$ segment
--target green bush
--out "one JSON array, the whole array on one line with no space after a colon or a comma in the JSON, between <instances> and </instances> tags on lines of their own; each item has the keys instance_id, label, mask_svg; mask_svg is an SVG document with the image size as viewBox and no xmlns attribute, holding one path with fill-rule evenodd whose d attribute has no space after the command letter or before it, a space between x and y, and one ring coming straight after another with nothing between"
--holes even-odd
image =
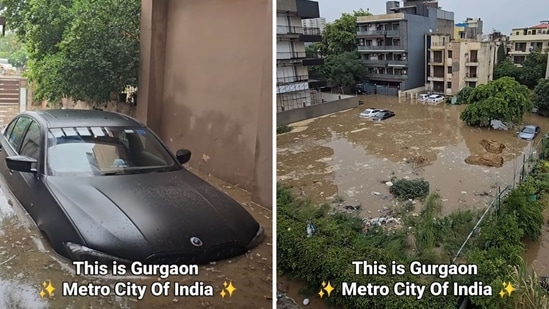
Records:
<instances>
[{"instance_id":1,"label":"green bush","mask_svg":"<svg viewBox=\"0 0 549 309\"><path fill-rule=\"evenodd\" d=\"M281 134L291 132L293 128L293 127L286 125L281 126L277 127L277 134Z\"/></svg>"},{"instance_id":2,"label":"green bush","mask_svg":"<svg viewBox=\"0 0 549 309\"><path fill-rule=\"evenodd\" d=\"M404 200L411 199L422 198L426 197L429 193L429 182L422 178L418 179L409 180L405 179L400 179L393 181L393 185L390 189L390 193L394 195L398 199Z\"/></svg>"},{"instance_id":3,"label":"green bush","mask_svg":"<svg viewBox=\"0 0 549 309\"><path fill-rule=\"evenodd\" d=\"M456 98L457 99L456 104L467 104L471 103L471 101L470 97L472 92L473 92L474 88L470 87L464 87L457 93Z\"/></svg>"}]
</instances>

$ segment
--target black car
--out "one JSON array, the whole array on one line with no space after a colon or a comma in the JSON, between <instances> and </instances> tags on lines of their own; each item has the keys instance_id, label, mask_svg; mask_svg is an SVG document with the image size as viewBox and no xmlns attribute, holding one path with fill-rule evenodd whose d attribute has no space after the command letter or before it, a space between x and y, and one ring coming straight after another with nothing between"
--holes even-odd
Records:
<instances>
[{"instance_id":1,"label":"black car","mask_svg":"<svg viewBox=\"0 0 549 309\"><path fill-rule=\"evenodd\" d=\"M372 117L373 120L380 121L390 118L396 115L395 114L395 113L391 111L386 110L384 111L379 112Z\"/></svg>"},{"instance_id":2,"label":"black car","mask_svg":"<svg viewBox=\"0 0 549 309\"><path fill-rule=\"evenodd\" d=\"M10 190L34 220L39 229L47 238L56 252L72 260L99 261L103 263L140 261L149 264L201 264L238 255L259 244L263 237L263 228L239 203L184 168L182 164L190 160L190 150L178 150L174 155L151 130L136 120L125 115L94 110L45 110L22 113L9 123L1 137L1 157L0 172L6 180Z\"/></svg>"}]
</instances>

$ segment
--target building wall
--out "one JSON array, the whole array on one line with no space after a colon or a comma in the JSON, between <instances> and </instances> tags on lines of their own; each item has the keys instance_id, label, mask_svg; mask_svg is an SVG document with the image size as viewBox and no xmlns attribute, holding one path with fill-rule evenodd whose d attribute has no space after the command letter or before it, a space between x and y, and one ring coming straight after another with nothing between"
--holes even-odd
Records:
<instances>
[{"instance_id":1,"label":"building wall","mask_svg":"<svg viewBox=\"0 0 549 309\"><path fill-rule=\"evenodd\" d=\"M272 207L272 18L272 0L205 1L197 0L142 0L141 33L141 62L136 116L147 124L173 149L188 148L193 152L190 166L251 191L253 200L268 207Z\"/></svg>"},{"instance_id":2,"label":"building wall","mask_svg":"<svg viewBox=\"0 0 549 309\"><path fill-rule=\"evenodd\" d=\"M426 69L425 44L425 36L429 29L432 29L432 20L426 18L421 16L413 15L406 15L407 17L406 38L402 38L402 40L406 39L408 52L407 54L408 64L408 79L404 82L405 86L400 90L405 90L422 86L425 84Z\"/></svg>"}]
</instances>

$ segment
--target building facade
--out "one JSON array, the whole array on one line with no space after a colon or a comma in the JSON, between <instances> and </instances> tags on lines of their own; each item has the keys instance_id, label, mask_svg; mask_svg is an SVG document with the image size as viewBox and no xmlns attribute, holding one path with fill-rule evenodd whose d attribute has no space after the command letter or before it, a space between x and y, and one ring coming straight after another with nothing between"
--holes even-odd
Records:
<instances>
[{"instance_id":1,"label":"building facade","mask_svg":"<svg viewBox=\"0 0 549 309\"><path fill-rule=\"evenodd\" d=\"M357 42L362 61L367 71L368 82L388 88L388 94L396 94L398 90L407 90L425 86L426 78L426 42L428 33L438 33L452 36L454 29L454 17L452 12L444 11L438 8L438 1L404 1L403 6L397 1L388 1L386 5L386 14L357 17Z\"/></svg>"},{"instance_id":2,"label":"building facade","mask_svg":"<svg viewBox=\"0 0 549 309\"><path fill-rule=\"evenodd\" d=\"M167 144L172 151L181 148L190 149L193 154L189 165L197 170L217 177L252 193L252 200L267 207L272 207L272 47L272 0L213 1L191 0L142 0L140 47L140 69L136 117L152 128Z\"/></svg>"},{"instance_id":3,"label":"building facade","mask_svg":"<svg viewBox=\"0 0 549 309\"><path fill-rule=\"evenodd\" d=\"M320 18L303 19L302 22L302 26L305 28L316 28L320 29L321 34L324 30L326 25L326 19L323 17L318 17Z\"/></svg>"},{"instance_id":4,"label":"building facade","mask_svg":"<svg viewBox=\"0 0 549 309\"><path fill-rule=\"evenodd\" d=\"M509 38L512 47L510 54L513 63L520 66L524 61L527 55L533 50L538 49L543 52L547 53L549 49L549 21L541 21L540 24L531 27L523 28L513 28Z\"/></svg>"},{"instance_id":5,"label":"building facade","mask_svg":"<svg viewBox=\"0 0 549 309\"><path fill-rule=\"evenodd\" d=\"M454 34L453 38L457 41L462 40L474 40L481 41L483 36L483 21L479 18L466 18L465 22L455 24L454 30Z\"/></svg>"},{"instance_id":6,"label":"building facade","mask_svg":"<svg viewBox=\"0 0 549 309\"><path fill-rule=\"evenodd\" d=\"M493 79L493 70L496 54L496 44L490 41L466 40L464 39L452 40L450 36L440 35L430 35L429 59L428 66L429 67L428 86L429 90L447 95L456 95L463 87L475 87L480 84L485 84Z\"/></svg>"},{"instance_id":7,"label":"building facade","mask_svg":"<svg viewBox=\"0 0 549 309\"><path fill-rule=\"evenodd\" d=\"M314 80L310 79L307 66L324 64L324 60L318 57L316 53L306 51L305 42L317 42L321 41L321 30L317 27L302 27L302 19L319 18L319 9L318 2L306 0L277 0L277 18L276 16L277 40L276 46L277 52L276 56L277 78L276 91L277 97L277 111L280 112L312 105L321 102L320 93L313 89L316 87Z\"/></svg>"}]
</instances>

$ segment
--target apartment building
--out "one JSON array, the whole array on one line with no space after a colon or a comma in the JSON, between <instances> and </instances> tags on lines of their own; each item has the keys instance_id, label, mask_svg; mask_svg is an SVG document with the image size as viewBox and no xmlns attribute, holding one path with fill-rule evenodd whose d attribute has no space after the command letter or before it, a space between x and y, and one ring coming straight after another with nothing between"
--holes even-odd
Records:
<instances>
[{"instance_id":1,"label":"apartment building","mask_svg":"<svg viewBox=\"0 0 549 309\"><path fill-rule=\"evenodd\" d=\"M320 18L318 2L307 0L277 0L277 15L276 19L277 35L277 62L277 84L276 88L277 100L277 111L279 112L307 106L314 104L321 103L320 93L314 89L320 87L322 83L309 79L308 66L315 65L323 65L324 59L320 58L316 53L306 52L305 46L305 42L317 42L321 41L321 30L317 27L305 27L301 24L303 19Z\"/></svg>"},{"instance_id":2,"label":"apartment building","mask_svg":"<svg viewBox=\"0 0 549 309\"><path fill-rule=\"evenodd\" d=\"M482 40L483 30L483 21L479 18L467 18L464 22L456 24L454 28L454 39L457 40L478 40L478 41Z\"/></svg>"},{"instance_id":3,"label":"apartment building","mask_svg":"<svg viewBox=\"0 0 549 309\"><path fill-rule=\"evenodd\" d=\"M407 90L425 86L426 76L426 38L428 33L438 33L453 36L454 26L454 13L439 9L438 1L404 1L402 7L400 1L387 1L386 6L386 14L382 14L370 16L361 16L357 18L357 42L362 61L367 70L367 78L370 83L376 84L383 94L396 95L399 90Z\"/></svg>"},{"instance_id":4,"label":"apartment building","mask_svg":"<svg viewBox=\"0 0 549 309\"><path fill-rule=\"evenodd\" d=\"M318 17L320 18L303 19L302 22L302 26L305 28L316 28L320 29L321 34L325 28L326 24L326 19L323 17Z\"/></svg>"},{"instance_id":5,"label":"apartment building","mask_svg":"<svg viewBox=\"0 0 549 309\"><path fill-rule=\"evenodd\" d=\"M450 95L455 95L463 88L467 86L471 87L475 87L480 84L485 84L493 79L493 70L496 54L496 46L495 42L491 41L467 40L463 39L452 40L450 36L444 35L430 35L430 46L428 50L429 60L428 65L429 71L428 78L429 90Z\"/></svg>"},{"instance_id":6,"label":"apartment building","mask_svg":"<svg viewBox=\"0 0 549 309\"><path fill-rule=\"evenodd\" d=\"M513 28L509 38L512 48L510 53L513 63L520 66L524 61L527 55L532 51L539 48L543 52L547 52L549 49L549 21L541 21L540 24L531 27L523 28Z\"/></svg>"}]
</instances>

